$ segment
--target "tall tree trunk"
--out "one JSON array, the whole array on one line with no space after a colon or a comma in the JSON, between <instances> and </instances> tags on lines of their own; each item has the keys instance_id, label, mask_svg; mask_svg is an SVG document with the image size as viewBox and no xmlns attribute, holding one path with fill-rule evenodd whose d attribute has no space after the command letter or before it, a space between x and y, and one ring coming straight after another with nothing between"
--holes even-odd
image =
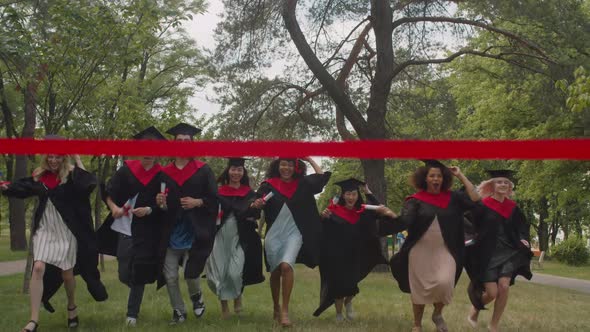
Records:
<instances>
[{"instance_id":1,"label":"tall tree trunk","mask_svg":"<svg viewBox=\"0 0 590 332\"><path fill-rule=\"evenodd\" d=\"M385 181L382 180L385 178L385 162L381 159L365 159L360 161L365 175L365 179L369 187L373 193L382 204L387 204L387 194ZM389 261L389 251L386 237L380 238L382 255ZM389 267L386 265L376 266L375 271L381 272L385 272L389 271Z\"/></svg>"},{"instance_id":2,"label":"tall tree trunk","mask_svg":"<svg viewBox=\"0 0 590 332\"><path fill-rule=\"evenodd\" d=\"M547 251L548 249L549 238L548 229L548 225L547 220L549 215L548 208L548 204L547 199L543 197L539 202L539 222L538 227L539 247L541 251Z\"/></svg>"}]
</instances>

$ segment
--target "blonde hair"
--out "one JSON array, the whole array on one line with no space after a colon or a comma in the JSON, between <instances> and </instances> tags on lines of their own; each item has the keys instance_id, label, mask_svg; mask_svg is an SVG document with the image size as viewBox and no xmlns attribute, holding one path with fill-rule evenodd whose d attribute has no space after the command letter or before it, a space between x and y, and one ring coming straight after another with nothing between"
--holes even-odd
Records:
<instances>
[{"instance_id":1,"label":"blonde hair","mask_svg":"<svg viewBox=\"0 0 590 332\"><path fill-rule=\"evenodd\" d=\"M484 181L479 184L476 188L482 198L488 197L493 195L494 193L494 183L497 178L493 178ZM514 193L513 188L514 188L514 184L513 182L509 180L509 184L510 183L508 192L507 196L509 197L513 197Z\"/></svg>"},{"instance_id":2,"label":"blonde hair","mask_svg":"<svg viewBox=\"0 0 590 332\"><path fill-rule=\"evenodd\" d=\"M58 175L60 179L60 184L65 184L70 171L74 168L73 167L70 162L70 159L68 155L63 155L63 161L60 166L58 170ZM35 181L39 181L44 172L50 171L48 164L47 159L49 155L42 155L41 162L40 166L36 168L33 172L33 177Z\"/></svg>"}]
</instances>

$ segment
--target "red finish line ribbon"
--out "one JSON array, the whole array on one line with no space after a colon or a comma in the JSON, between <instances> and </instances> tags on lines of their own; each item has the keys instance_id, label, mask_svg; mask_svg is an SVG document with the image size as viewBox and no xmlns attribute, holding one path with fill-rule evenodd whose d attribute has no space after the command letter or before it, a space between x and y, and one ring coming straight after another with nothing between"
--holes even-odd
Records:
<instances>
[{"instance_id":1,"label":"red finish line ribbon","mask_svg":"<svg viewBox=\"0 0 590 332\"><path fill-rule=\"evenodd\" d=\"M427 158L442 159L549 159L590 160L590 139L500 140L439 140L435 141L421 140L369 140L337 142L266 141L195 141L191 142L139 140L52 140L16 139L1 138L0 143L0 154L60 154L150 156L190 157L195 156L228 157L248 156L269 157L283 156L288 157L320 156L346 158L375 159L391 158L398 159L423 159Z\"/></svg>"}]
</instances>

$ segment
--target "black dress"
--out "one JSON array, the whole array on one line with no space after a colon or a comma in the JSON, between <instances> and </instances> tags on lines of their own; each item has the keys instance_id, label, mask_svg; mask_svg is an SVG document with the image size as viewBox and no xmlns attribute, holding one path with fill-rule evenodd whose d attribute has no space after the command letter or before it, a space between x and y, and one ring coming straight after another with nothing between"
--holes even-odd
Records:
<instances>
[{"instance_id":1,"label":"black dress","mask_svg":"<svg viewBox=\"0 0 590 332\"><path fill-rule=\"evenodd\" d=\"M49 198L63 220L78 242L74 274L79 275L85 280L89 292L96 301L105 301L108 297L107 291L100 279L100 273L97 267L98 263L97 242L93 226L92 213L89 198L97 183L95 176L76 166L69 174L67 182L52 189L48 189L43 183L36 181L31 177L21 179L13 182L3 194L23 199L32 196L36 196L40 199L34 213L31 232L35 233L43 214ZM52 265L47 264L43 280L44 287L43 291L42 302L49 311L53 312L53 308L48 302L61 286L63 282L60 269Z\"/></svg>"},{"instance_id":2,"label":"black dress","mask_svg":"<svg viewBox=\"0 0 590 332\"><path fill-rule=\"evenodd\" d=\"M330 217L322 221L322 229L320 259L319 269L321 278L320 305L312 315L318 316L335 302L335 299L353 296L359 293L358 283L364 279L376 265L387 263L381 252L380 243L376 227L377 216L375 211L365 210L360 213L353 212L347 215L340 216L333 211ZM372 195L367 195L367 199L370 204L379 205L378 200ZM350 215L356 213L356 218Z\"/></svg>"},{"instance_id":3,"label":"black dress","mask_svg":"<svg viewBox=\"0 0 590 332\"><path fill-rule=\"evenodd\" d=\"M532 254L530 248L524 245L520 240L530 241L530 226L521 210L511 200L505 199L502 204L489 197L483 200L483 204L472 211L472 221L476 234L475 244L466 248L466 259L465 268L471 280L468 290L468 294L473 305L478 309L484 308L481 298L485 282L497 282L500 277L511 277L511 286L518 274L530 280L532 276L529 265Z\"/></svg>"},{"instance_id":4,"label":"black dress","mask_svg":"<svg viewBox=\"0 0 590 332\"><path fill-rule=\"evenodd\" d=\"M163 180L159 164L155 164L150 170L145 171L138 160L128 160L110 179L104 191L104 195L110 198L118 207L123 207L126 202L137 195L135 207L150 207L152 210L151 214L141 217L133 216L131 227L131 237L111 230L114 219L110 213L97 232L99 243L99 252L117 257L119 264L119 278L121 282L130 285L150 284L156 281L161 273L159 261L158 248L163 226L163 212L157 205L155 199L160 190L160 186Z\"/></svg>"}]
</instances>

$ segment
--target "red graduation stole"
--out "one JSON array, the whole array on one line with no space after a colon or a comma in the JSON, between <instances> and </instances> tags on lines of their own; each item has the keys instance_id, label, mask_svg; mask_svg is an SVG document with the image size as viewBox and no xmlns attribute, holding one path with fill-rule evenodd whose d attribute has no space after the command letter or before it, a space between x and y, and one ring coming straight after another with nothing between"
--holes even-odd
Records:
<instances>
[{"instance_id":1,"label":"red graduation stole","mask_svg":"<svg viewBox=\"0 0 590 332\"><path fill-rule=\"evenodd\" d=\"M125 163L135 177L145 186L149 183L158 172L162 169L159 163L155 163L149 170L145 170L141 164L141 160L126 160Z\"/></svg>"},{"instance_id":2,"label":"red graduation stole","mask_svg":"<svg viewBox=\"0 0 590 332\"><path fill-rule=\"evenodd\" d=\"M333 204L332 201L328 207L328 208L332 213L345 220L350 224L355 224L360 220L360 216L363 211L364 213L364 208L359 209L361 210L353 210L349 209L344 206L336 204Z\"/></svg>"},{"instance_id":3,"label":"red graduation stole","mask_svg":"<svg viewBox=\"0 0 590 332\"><path fill-rule=\"evenodd\" d=\"M241 185L239 188L235 188L228 185L223 185L218 188L218 194L224 196L233 197L237 196L238 197L243 197L247 195L250 191L251 190L250 186L245 185Z\"/></svg>"},{"instance_id":4,"label":"red graduation stole","mask_svg":"<svg viewBox=\"0 0 590 332\"><path fill-rule=\"evenodd\" d=\"M281 178L276 177L274 178L270 178L264 181L268 183L280 193L289 199L292 197L295 192L297 188L299 183L299 179L294 179L290 182L285 182L280 179Z\"/></svg>"},{"instance_id":5,"label":"red graduation stole","mask_svg":"<svg viewBox=\"0 0 590 332\"><path fill-rule=\"evenodd\" d=\"M162 171L172 178L180 187L195 173L202 167L207 164L197 160L191 160L184 168L180 169L172 162L163 168L162 167Z\"/></svg>"},{"instance_id":6,"label":"red graduation stole","mask_svg":"<svg viewBox=\"0 0 590 332\"><path fill-rule=\"evenodd\" d=\"M39 180L41 182L49 189L53 189L58 186L61 182L61 180L57 174L50 171L44 171L42 175Z\"/></svg>"},{"instance_id":7,"label":"red graduation stole","mask_svg":"<svg viewBox=\"0 0 590 332\"><path fill-rule=\"evenodd\" d=\"M507 198L505 198L503 202L500 202L490 196L482 199L483 204L489 208L496 212L505 218L509 218L513 210L516 206L515 202Z\"/></svg>"},{"instance_id":8,"label":"red graduation stole","mask_svg":"<svg viewBox=\"0 0 590 332\"><path fill-rule=\"evenodd\" d=\"M422 190L422 191L416 193L406 198L406 200L413 198L417 199L426 203L436 206L440 208L447 208L451 198L451 191L444 191L437 194L431 194L426 191Z\"/></svg>"}]
</instances>

